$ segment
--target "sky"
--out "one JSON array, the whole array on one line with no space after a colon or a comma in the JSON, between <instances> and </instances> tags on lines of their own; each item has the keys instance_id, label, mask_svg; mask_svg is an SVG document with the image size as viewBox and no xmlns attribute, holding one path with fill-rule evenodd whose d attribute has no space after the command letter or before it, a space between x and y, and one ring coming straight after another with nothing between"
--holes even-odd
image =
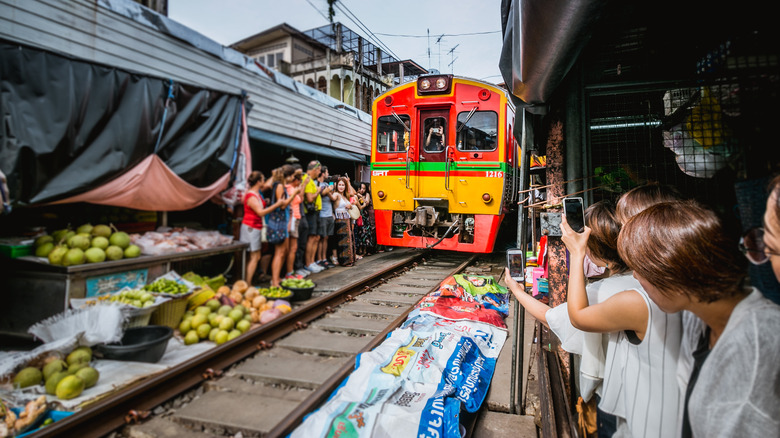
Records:
<instances>
[{"instance_id":1,"label":"sky","mask_svg":"<svg viewBox=\"0 0 780 438\"><path fill-rule=\"evenodd\" d=\"M376 46L386 46L399 60L411 59L423 67L495 83L503 82L498 66L502 43L500 9L501 0L396 0L392 2L372 0L340 0L337 4L334 19L370 41ZM286 23L302 32L328 24L327 15L328 6L325 0L168 0L168 17L226 46L279 24ZM415 37L402 37L396 35L410 35Z\"/></svg>"}]
</instances>

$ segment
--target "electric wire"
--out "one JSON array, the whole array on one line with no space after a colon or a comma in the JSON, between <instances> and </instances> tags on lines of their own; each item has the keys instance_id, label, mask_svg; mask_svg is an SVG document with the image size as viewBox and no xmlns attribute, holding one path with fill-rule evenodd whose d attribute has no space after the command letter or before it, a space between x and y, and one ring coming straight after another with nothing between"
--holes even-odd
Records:
<instances>
[{"instance_id":1,"label":"electric wire","mask_svg":"<svg viewBox=\"0 0 780 438\"><path fill-rule=\"evenodd\" d=\"M396 59L400 60L400 58L391 50L364 24L362 22L352 11L340 2L335 3L336 8L340 10L354 23L364 32L365 32L373 38L372 42L390 54Z\"/></svg>"}]
</instances>

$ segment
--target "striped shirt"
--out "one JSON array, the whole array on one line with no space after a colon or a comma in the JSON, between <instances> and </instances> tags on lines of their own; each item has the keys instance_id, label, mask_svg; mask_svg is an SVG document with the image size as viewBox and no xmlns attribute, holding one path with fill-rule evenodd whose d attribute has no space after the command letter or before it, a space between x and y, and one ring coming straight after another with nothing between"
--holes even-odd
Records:
<instances>
[{"instance_id":1,"label":"striped shirt","mask_svg":"<svg viewBox=\"0 0 780 438\"><path fill-rule=\"evenodd\" d=\"M608 343L601 400L598 408L608 413L624 418L633 437L655 437L662 438L678 436L679 430L681 394L676 375L682 332L681 313L667 314L660 310L648 297L642 288L634 288L644 299L648 307L648 325L644 339L636 344L632 343L625 331L610 334Z\"/></svg>"}]
</instances>

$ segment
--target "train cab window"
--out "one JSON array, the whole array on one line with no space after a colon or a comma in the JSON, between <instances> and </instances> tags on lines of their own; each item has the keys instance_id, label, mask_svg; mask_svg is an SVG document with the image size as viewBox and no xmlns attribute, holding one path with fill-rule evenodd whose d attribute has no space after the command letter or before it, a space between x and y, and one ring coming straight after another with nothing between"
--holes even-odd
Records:
<instances>
[{"instance_id":1,"label":"train cab window","mask_svg":"<svg viewBox=\"0 0 780 438\"><path fill-rule=\"evenodd\" d=\"M444 117L429 117L424 120L422 133L424 140L424 150L427 152L439 152L444 150L445 144L445 133L447 132L446 121Z\"/></svg>"},{"instance_id":2,"label":"train cab window","mask_svg":"<svg viewBox=\"0 0 780 438\"><path fill-rule=\"evenodd\" d=\"M410 126L410 117L407 115L398 115L399 120L393 115L379 117L377 121L377 151L386 153L405 152L409 145L409 132L406 128Z\"/></svg>"},{"instance_id":3,"label":"train cab window","mask_svg":"<svg viewBox=\"0 0 780 438\"><path fill-rule=\"evenodd\" d=\"M462 112L458 114L457 123L458 127L457 140L458 150L463 151L491 151L496 149L498 129L498 117L497 113L490 111L475 111L472 115L471 112Z\"/></svg>"}]
</instances>

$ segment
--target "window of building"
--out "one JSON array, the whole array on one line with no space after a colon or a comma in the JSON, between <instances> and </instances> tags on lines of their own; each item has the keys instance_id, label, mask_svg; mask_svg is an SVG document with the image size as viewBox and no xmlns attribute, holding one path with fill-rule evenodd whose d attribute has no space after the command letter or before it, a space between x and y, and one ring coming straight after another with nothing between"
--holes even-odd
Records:
<instances>
[{"instance_id":1,"label":"window of building","mask_svg":"<svg viewBox=\"0 0 780 438\"><path fill-rule=\"evenodd\" d=\"M469 150L488 151L495 150L496 146L498 127L498 117L497 113L490 111L476 111L469 117L470 112L462 112L458 114L457 123L457 128L458 132L457 137L458 150Z\"/></svg>"},{"instance_id":2,"label":"window of building","mask_svg":"<svg viewBox=\"0 0 780 438\"><path fill-rule=\"evenodd\" d=\"M259 56L256 58L260 63L265 64L265 56Z\"/></svg>"},{"instance_id":3,"label":"window of building","mask_svg":"<svg viewBox=\"0 0 780 438\"><path fill-rule=\"evenodd\" d=\"M405 152L409 144L409 139L410 117L407 115L398 115L400 122L395 116L385 116L379 117L376 124L377 128L377 152Z\"/></svg>"},{"instance_id":4,"label":"window of building","mask_svg":"<svg viewBox=\"0 0 780 438\"><path fill-rule=\"evenodd\" d=\"M266 64L268 67L275 68L276 66L275 59L275 55L273 54L268 54L266 58L267 58L267 60Z\"/></svg>"}]
</instances>

